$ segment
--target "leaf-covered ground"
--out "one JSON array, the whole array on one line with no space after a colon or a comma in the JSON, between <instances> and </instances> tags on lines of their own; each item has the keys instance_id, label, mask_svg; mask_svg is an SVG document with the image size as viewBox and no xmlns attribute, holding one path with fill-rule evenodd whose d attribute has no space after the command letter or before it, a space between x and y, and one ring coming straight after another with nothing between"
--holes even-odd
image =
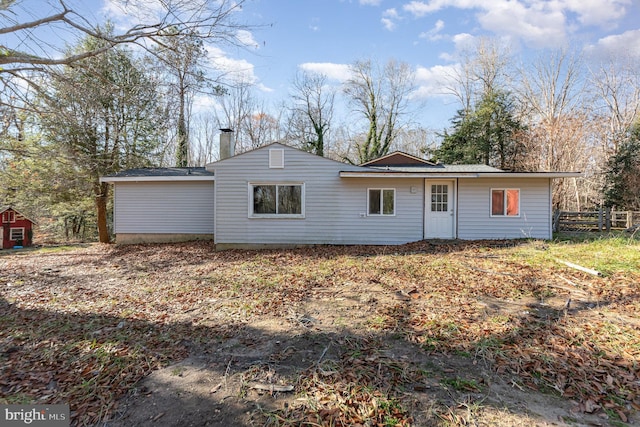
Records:
<instances>
[{"instance_id":1,"label":"leaf-covered ground","mask_svg":"<svg viewBox=\"0 0 640 427\"><path fill-rule=\"evenodd\" d=\"M0 403L69 403L74 425L230 425L318 425L349 426L574 424L620 425L640 423L640 246L637 241L605 239L594 242L530 242L418 243L396 247L319 247L290 250L216 252L208 243L120 246L101 245L0 253ZM600 278L565 266L561 259L604 272Z\"/></svg>"}]
</instances>

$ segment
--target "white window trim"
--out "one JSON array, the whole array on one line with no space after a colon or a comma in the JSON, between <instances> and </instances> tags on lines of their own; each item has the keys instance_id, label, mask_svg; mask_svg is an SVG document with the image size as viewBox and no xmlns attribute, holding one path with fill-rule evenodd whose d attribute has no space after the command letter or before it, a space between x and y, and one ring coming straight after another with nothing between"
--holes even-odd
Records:
<instances>
[{"instance_id":1,"label":"white window trim","mask_svg":"<svg viewBox=\"0 0 640 427\"><path fill-rule=\"evenodd\" d=\"M490 217L495 218L519 218L521 214L521 195L522 193L520 188L491 188L489 198L489 209ZM507 192L511 190L518 191L518 215L507 215ZM504 191L504 197L503 202L504 210L504 214L500 215L494 215L492 207L493 201L493 191L497 191L496 190L500 191Z\"/></svg>"},{"instance_id":2,"label":"white window trim","mask_svg":"<svg viewBox=\"0 0 640 427\"><path fill-rule=\"evenodd\" d=\"M383 188L374 187L370 188L367 188L367 203L366 208L367 216L376 217L392 217L396 216L397 207L396 204L396 188ZM381 202L380 210L380 214L373 214L369 212L370 204L370 190L381 190L381 197L380 204ZM383 193L385 190L389 190L393 191L393 214L383 214Z\"/></svg>"},{"instance_id":3,"label":"white window trim","mask_svg":"<svg viewBox=\"0 0 640 427\"><path fill-rule=\"evenodd\" d=\"M25 237L25 228L23 227L11 227L9 231L9 240L14 241L19 240L23 240L23 244L24 243ZM20 239L14 238L13 234L14 230L21 230L22 233L22 237Z\"/></svg>"},{"instance_id":4,"label":"white window trim","mask_svg":"<svg viewBox=\"0 0 640 427\"><path fill-rule=\"evenodd\" d=\"M304 219L305 217L306 194L304 182L248 182L248 218L253 219ZM254 204L253 197L253 186L293 186L301 186L301 214L255 214L253 211Z\"/></svg>"},{"instance_id":5,"label":"white window trim","mask_svg":"<svg viewBox=\"0 0 640 427\"><path fill-rule=\"evenodd\" d=\"M2 222L5 223L15 223L16 221L16 212L14 211L9 210L2 213ZM6 220L4 219L7 218Z\"/></svg>"}]
</instances>

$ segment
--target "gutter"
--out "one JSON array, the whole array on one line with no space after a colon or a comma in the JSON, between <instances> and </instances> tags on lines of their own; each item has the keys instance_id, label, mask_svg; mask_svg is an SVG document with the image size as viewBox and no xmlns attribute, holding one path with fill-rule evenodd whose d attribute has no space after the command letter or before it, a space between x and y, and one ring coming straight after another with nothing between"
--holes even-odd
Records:
<instances>
[{"instance_id":1,"label":"gutter","mask_svg":"<svg viewBox=\"0 0 640 427\"><path fill-rule=\"evenodd\" d=\"M338 175L342 178L446 178L450 179L463 178L548 178L552 179L578 177L582 176L582 172L458 172L460 173L452 172L421 172L417 173L399 172L394 172L390 171L386 172L360 172L341 171Z\"/></svg>"},{"instance_id":2,"label":"gutter","mask_svg":"<svg viewBox=\"0 0 640 427\"><path fill-rule=\"evenodd\" d=\"M215 181L215 176L202 176L186 175L184 176L143 176L121 177L100 177L100 183L132 182L166 182L189 181Z\"/></svg>"}]
</instances>

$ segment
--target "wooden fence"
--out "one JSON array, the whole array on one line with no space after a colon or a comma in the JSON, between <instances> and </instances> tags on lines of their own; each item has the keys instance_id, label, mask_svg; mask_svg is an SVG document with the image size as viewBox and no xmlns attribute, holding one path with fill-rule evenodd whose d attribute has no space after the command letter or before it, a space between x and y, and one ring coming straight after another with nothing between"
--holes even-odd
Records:
<instances>
[{"instance_id":1,"label":"wooden fence","mask_svg":"<svg viewBox=\"0 0 640 427\"><path fill-rule=\"evenodd\" d=\"M553 227L554 231L567 232L585 232L619 230L631 229L640 224L640 212L634 211L616 211L606 208L602 208L596 211L579 212L559 211L555 211Z\"/></svg>"}]
</instances>

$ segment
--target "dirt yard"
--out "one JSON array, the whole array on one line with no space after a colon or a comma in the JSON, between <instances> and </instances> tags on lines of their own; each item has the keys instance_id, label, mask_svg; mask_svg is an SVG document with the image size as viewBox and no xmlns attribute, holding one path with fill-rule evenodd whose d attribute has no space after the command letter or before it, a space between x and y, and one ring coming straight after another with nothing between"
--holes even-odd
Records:
<instances>
[{"instance_id":1,"label":"dirt yard","mask_svg":"<svg viewBox=\"0 0 640 427\"><path fill-rule=\"evenodd\" d=\"M69 403L73 425L117 426L465 426L638 425L640 404L640 245L630 243L623 254L600 278L557 263L557 257L591 250L540 242L420 243L396 247L320 247L290 250L217 252L207 243L126 246L90 245L80 247L0 252L0 403Z\"/></svg>"}]
</instances>

